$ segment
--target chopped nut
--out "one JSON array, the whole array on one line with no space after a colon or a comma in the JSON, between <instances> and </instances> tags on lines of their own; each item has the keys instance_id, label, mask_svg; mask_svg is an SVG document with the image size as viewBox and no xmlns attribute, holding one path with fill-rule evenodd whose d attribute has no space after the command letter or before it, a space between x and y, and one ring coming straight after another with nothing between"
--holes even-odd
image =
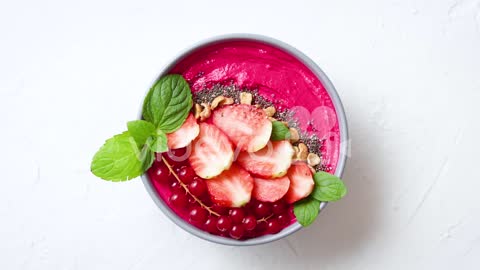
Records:
<instances>
[{"instance_id":1,"label":"chopped nut","mask_svg":"<svg viewBox=\"0 0 480 270\"><path fill-rule=\"evenodd\" d=\"M200 114L200 121L204 121L211 116L211 109L209 105L205 103L202 103L203 109L201 113Z\"/></svg>"},{"instance_id":2,"label":"chopped nut","mask_svg":"<svg viewBox=\"0 0 480 270\"><path fill-rule=\"evenodd\" d=\"M300 143L299 145L298 143L298 149L299 149L298 153L296 157L298 160L302 160L303 161L307 160L308 153L308 149L306 145L304 143Z\"/></svg>"},{"instance_id":3,"label":"chopped nut","mask_svg":"<svg viewBox=\"0 0 480 270\"><path fill-rule=\"evenodd\" d=\"M212 110L219 106L223 102L224 102L226 98L223 96L218 96L212 101L211 106L211 108Z\"/></svg>"},{"instance_id":4,"label":"chopped nut","mask_svg":"<svg viewBox=\"0 0 480 270\"><path fill-rule=\"evenodd\" d=\"M218 107L220 106L233 104L234 102L233 98L227 98L223 96L217 96L212 102L210 107L212 111L213 110Z\"/></svg>"},{"instance_id":5,"label":"chopped nut","mask_svg":"<svg viewBox=\"0 0 480 270\"><path fill-rule=\"evenodd\" d=\"M253 97L251 93L245 92L241 92L240 95L240 103L242 104L246 104L251 105L252 103Z\"/></svg>"},{"instance_id":6,"label":"chopped nut","mask_svg":"<svg viewBox=\"0 0 480 270\"><path fill-rule=\"evenodd\" d=\"M267 116L271 117L276 113L276 109L272 106L265 108L264 110L267 115Z\"/></svg>"},{"instance_id":7,"label":"chopped nut","mask_svg":"<svg viewBox=\"0 0 480 270\"><path fill-rule=\"evenodd\" d=\"M289 125L287 121L282 121L283 124L287 127L289 127Z\"/></svg>"},{"instance_id":8,"label":"chopped nut","mask_svg":"<svg viewBox=\"0 0 480 270\"><path fill-rule=\"evenodd\" d=\"M225 101L220 105L229 105L234 104L234 99L232 98L226 98Z\"/></svg>"},{"instance_id":9,"label":"chopped nut","mask_svg":"<svg viewBox=\"0 0 480 270\"><path fill-rule=\"evenodd\" d=\"M261 106L262 105L258 104L253 105L257 108L261 108Z\"/></svg>"},{"instance_id":10,"label":"chopped nut","mask_svg":"<svg viewBox=\"0 0 480 270\"><path fill-rule=\"evenodd\" d=\"M320 164L321 160L319 156L318 155L313 153L309 153L307 157L307 163L311 166L315 166L319 164Z\"/></svg>"},{"instance_id":11,"label":"chopped nut","mask_svg":"<svg viewBox=\"0 0 480 270\"><path fill-rule=\"evenodd\" d=\"M200 117L200 115L202 111L202 106L200 104L196 103L195 104L194 111L194 115L195 119L201 118Z\"/></svg>"},{"instance_id":12,"label":"chopped nut","mask_svg":"<svg viewBox=\"0 0 480 270\"><path fill-rule=\"evenodd\" d=\"M294 143L300 140L299 134L297 130L298 129L292 128L289 129L290 133L290 142L293 143Z\"/></svg>"}]
</instances>

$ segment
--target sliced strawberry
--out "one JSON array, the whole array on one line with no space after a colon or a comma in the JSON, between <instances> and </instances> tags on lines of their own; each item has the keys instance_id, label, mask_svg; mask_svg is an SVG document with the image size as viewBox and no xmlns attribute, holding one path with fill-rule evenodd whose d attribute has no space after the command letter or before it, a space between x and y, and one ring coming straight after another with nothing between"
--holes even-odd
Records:
<instances>
[{"instance_id":1,"label":"sliced strawberry","mask_svg":"<svg viewBox=\"0 0 480 270\"><path fill-rule=\"evenodd\" d=\"M285 175L292 162L292 157L294 154L294 150L289 141L275 141L270 143L262 149L254 153L242 152L238 155L237 161L242 167L254 175L266 178L277 178Z\"/></svg>"},{"instance_id":2,"label":"sliced strawberry","mask_svg":"<svg viewBox=\"0 0 480 270\"><path fill-rule=\"evenodd\" d=\"M290 179L286 176L274 179L254 178L254 188L252 194L254 198L260 201L267 202L273 202L277 201L283 197L287 192L289 188L290 184Z\"/></svg>"},{"instance_id":3,"label":"sliced strawberry","mask_svg":"<svg viewBox=\"0 0 480 270\"><path fill-rule=\"evenodd\" d=\"M229 170L224 171L223 173L216 177L205 181L212 201L216 205L224 207L241 207L250 201L254 181L250 174L239 166L235 164L232 164Z\"/></svg>"},{"instance_id":4,"label":"sliced strawberry","mask_svg":"<svg viewBox=\"0 0 480 270\"><path fill-rule=\"evenodd\" d=\"M313 191L314 185L313 176L311 171L307 164L303 162L298 163L294 163L289 169L287 175L290 180L290 186L288 191L285 196L285 200L289 203L293 203L308 196Z\"/></svg>"},{"instance_id":5,"label":"sliced strawberry","mask_svg":"<svg viewBox=\"0 0 480 270\"><path fill-rule=\"evenodd\" d=\"M197 175L205 179L212 178L222 173L222 172L230 167L233 161L234 154L232 145L225 134L213 125L205 123L199 124L200 130L199 136L192 142L192 151L189 158L190 164Z\"/></svg>"},{"instance_id":6,"label":"sliced strawberry","mask_svg":"<svg viewBox=\"0 0 480 270\"><path fill-rule=\"evenodd\" d=\"M197 122L193 115L194 114L189 114L182 126L177 130L171 133L167 134L167 143L169 149L176 149L185 147L189 145L198 135L200 130Z\"/></svg>"},{"instance_id":7,"label":"sliced strawberry","mask_svg":"<svg viewBox=\"0 0 480 270\"><path fill-rule=\"evenodd\" d=\"M213 123L224 132L235 145L242 151L254 152L263 148L268 142L270 138L272 130L272 123L268 120L265 112L261 109L251 105L241 104L225 106L214 111L212 118Z\"/></svg>"}]
</instances>

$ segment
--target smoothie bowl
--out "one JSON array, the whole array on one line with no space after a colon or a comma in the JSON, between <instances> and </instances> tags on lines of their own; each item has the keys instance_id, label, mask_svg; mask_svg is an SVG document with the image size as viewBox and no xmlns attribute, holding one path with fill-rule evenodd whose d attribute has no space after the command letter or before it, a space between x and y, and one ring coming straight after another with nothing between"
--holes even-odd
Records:
<instances>
[{"instance_id":1,"label":"smoothie bowl","mask_svg":"<svg viewBox=\"0 0 480 270\"><path fill-rule=\"evenodd\" d=\"M91 168L93 173L103 179L113 181L125 181L141 175L147 190L160 209L181 228L203 239L222 244L243 246L266 243L282 238L312 223L329 201L335 201L346 195L346 187L340 179L345 164L347 149L347 131L345 115L338 95L326 75L310 59L289 45L264 36L237 34L213 38L196 45L181 54L162 70L145 97L139 120L128 122L128 130L107 140L94 157Z\"/></svg>"}]
</instances>

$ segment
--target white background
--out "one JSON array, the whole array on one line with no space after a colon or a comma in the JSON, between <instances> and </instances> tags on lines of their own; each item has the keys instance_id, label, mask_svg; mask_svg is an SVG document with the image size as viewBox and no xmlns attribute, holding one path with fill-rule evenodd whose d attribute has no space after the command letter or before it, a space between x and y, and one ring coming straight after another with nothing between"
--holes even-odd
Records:
<instances>
[{"instance_id":1,"label":"white background","mask_svg":"<svg viewBox=\"0 0 480 270\"><path fill-rule=\"evenodd\" d=\"M0 102L1 176L0 199L0 269L293 269L480 269L480 180L478 152L480 148L480 0L402 0L274 1L156 1L44 1L0 0ZM346 108L351 136L352 150L344 177L350 192L344 200L330 205L313 225L287 238L268 245L244 248L220 246L196 238L178 228L163 215L148 195L139 179L124 183L103 182L89 173L90 159L106 138L125 129L125 121L134 119L146 89L162 67L180 50L204 38L231 32L245 32L269 35L291 44L304 52L321 66L337 88Z\"/></svg>"}]
</instances>

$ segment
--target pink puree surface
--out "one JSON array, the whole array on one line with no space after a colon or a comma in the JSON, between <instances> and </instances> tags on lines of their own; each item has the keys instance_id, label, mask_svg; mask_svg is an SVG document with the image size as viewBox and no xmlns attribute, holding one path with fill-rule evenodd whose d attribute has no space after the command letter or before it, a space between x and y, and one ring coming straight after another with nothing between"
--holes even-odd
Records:
<instances>
[{"instance_id":1,"label":"pink puree surface","mask_svg":"<svg viewBox=\"0 0 480 270\"><path fill-rule=\"evenodd\" d=\"M319 138L324 140L321 150L322 154L322 164L329 166L329 172L334 172L338 163L340 140L339 127L335 110L332 101L320 80L299 60L281 49L262 43L249 40L239 40L218 43L197 49L179 62L171 69L168 73L182 74L189 83L193 93L217 84L229 85L233 84L241 88L258 89L259 94L275 103L276 107L293 109L302 129L317 134ZM167 202L170 195L169 189L154 182L157 190L162 198ZM173 210L184 219L188 220L187 213L182 213L175 209Z\"/></svg>"}]
</instances>

